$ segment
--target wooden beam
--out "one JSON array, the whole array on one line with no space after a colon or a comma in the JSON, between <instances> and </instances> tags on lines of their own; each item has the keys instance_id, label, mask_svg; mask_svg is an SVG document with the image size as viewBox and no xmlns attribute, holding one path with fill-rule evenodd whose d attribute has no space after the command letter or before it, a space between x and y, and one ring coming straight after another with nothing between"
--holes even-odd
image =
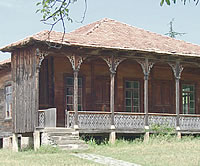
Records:
<instances>
[{"instance_id":1,"label":"wooden beam","mask_svg":"<svg viewBox=\"0 0 200 166\"><path fill-rule=\"evenodd\" d=\"M112 56L110 57L103 57L103 58L106 62L109 68L110 72L110 79L111 77L110 84L110 103L111 119L111 127L113 130L114 124L114 100L115 92L114 94L115 80L115 76L117 69L118 65L124 60L126 59Z\"/></svg>"},{"instance_id":2,"label":"wooden beam","mask_svg":"<svg viewBox=\"0 0 200 166\"><path fill-rule=\"evenodd\" d=\"M74 104L75 118L75 125L79 126L78 125L78 70L74 70Z\"/></svg>"},{"instance_id":3,"label":"wooden beam","mask_svg":"<svg viewBox=\"0 0 200 166\"><path fill-rule=\"evenodd\" d=\"M77 129L78 129L78 73L80 69L80 67L82 63L86 58L87 57L83 57L73 54L75 55L67 56L69 60L71 63L74 74L74 103L73 101L74 105L75 117L75 123L74 128Z\"/></svg>"},{"instance_id":4,"label":"wooden beam","mask_svg":"<svg viewBox=\"0 0 200 166\"><path fill-rule=\"evenodd\" d=\"M176 99L176 112L177 116L176 123L176 127L179 127L180 125L179 121L180 117L180 82L181 74L183 70L183 66L179 64L181 63L178 61L175 62L177 63L169 63L169 64L171 67L173 71L175 79L175 85L176 89L175 87Z\"/></svg>"},{"instance_id":5,"label":"wooden beam","mask_svg":"<svg viewBox=\"0 0 200 166\"><path fill-rule=\"evenodd\" d=\"M114 85L115 81L115 73L111 73L110 76L111 80L110 85L110 110L112 114L111 115L111 125L114 125L114 94L115 96L114 91L115 83Z\"/></svg>"},{"instance_id":6,"label":"wooden beam","mask_svg":"<svg viewBox=\"0 0 200 166\"><path fill-rule=\"evenodd\" d=\"M142 60L137 59L136 61L141 65L144 75L144 105L145 121L145 126L149 126L148 121L148 83L150 71L154 64L154 62L150 62L149 59L146 58Z\"/></svg>"},{"instance_id":7,"label":"wooden beam","mask_svg":"<svg viewBox=\"0 0 200 166\"><path fill-rule=\"evenodd\" d=\"M44 52L42 52L38 47L36 50L36 57L35 61L36 65L35 82L35 102L37 111L36 112L36 124L35 124L37 128L39 126L38 122L38 118L39 114L38 115L39 107L39 92L40 94L39 89L40 89L39 85L40 75L40 70L42 63L46 56L48 56L48 53Z\"/></svg>"}]
</instances>

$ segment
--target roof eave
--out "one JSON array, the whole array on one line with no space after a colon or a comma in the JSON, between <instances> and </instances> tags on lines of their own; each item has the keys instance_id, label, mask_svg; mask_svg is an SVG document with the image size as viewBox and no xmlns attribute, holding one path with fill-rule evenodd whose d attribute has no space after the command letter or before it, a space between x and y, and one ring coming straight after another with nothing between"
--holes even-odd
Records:
<instances>
[{"instance_id":1,"label":"roof eave","mask_svg":"<svg viewBox=\"0 0 200 166\"><path fill-rule=\"evenodd\" d=\"M27 40L26 41L22 41L18 44L14 43L6 46L2 48L0 48L0 51L5 52L10 52L10 53L17 49L25 47L29 45L31 45L37 42L38 40L35 39L31 37Z\"/></svg>"},{"instance_id":2,"label":"roof eave","mask_svg":"<svg viewBox=\"0 0 200 166\"><path fill-rule=\"evenodd\" d=\"M199 57L200 59L200 55L196 54L188 53L190 54L185 53L171 52L167 52L158 50L140 49L132 48L116 47L102 46L94 45L80 44L76 43L56 42L48 41L38 40L32 37L31 36L28 40L20 42L20 43L16 45L15 43L12 44L2 48L0 48L0 51L5 52L12 52L17 49L24 48L24 47L32 45L37 43L38 44L44 44L46 41L46 44L50 43L51 44L56 44L64 46L70 46L81 47L94 48L99 49L99 48L115 50L124 50L131 51L146 52L150 53L165 54L173 56L179 56L184 57L182 56L189 57Z\"/></svg>"}]
</instances>

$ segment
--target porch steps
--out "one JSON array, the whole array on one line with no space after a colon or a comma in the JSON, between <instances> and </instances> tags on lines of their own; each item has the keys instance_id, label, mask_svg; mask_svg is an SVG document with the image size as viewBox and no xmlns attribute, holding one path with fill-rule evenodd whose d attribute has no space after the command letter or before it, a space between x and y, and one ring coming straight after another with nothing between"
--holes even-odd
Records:
<instances>
[{"instance_id":1,"label":"porch steps","mask_svg":"<svg viewBox=\"0 0 200 166\"><path fill-rule=\"evenodd\" d=\"M64 150L81 149L87 149L88 147L88 145L84 141L79 138L79 132L78 132L73 129L69 128L45 128L43 132L47 134L49 141L50 139L51 144L55 145L59 147Z\"/></svg>"}]
</instances>

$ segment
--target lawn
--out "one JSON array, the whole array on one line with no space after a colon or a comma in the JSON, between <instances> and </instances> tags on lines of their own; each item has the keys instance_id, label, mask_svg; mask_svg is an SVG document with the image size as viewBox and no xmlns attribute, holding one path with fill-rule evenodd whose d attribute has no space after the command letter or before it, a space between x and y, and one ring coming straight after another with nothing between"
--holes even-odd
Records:
<instances>
[{"instance_id":1,"label":"lawn","mask_svg":"<svg viewBox=\"0 0 200 166\"><path fill-rule=\"evenodd\" d=\"M90 143L88 150L82 151L62 151L58 149L54 149L47 147L42 147L37 153L31 150L15 153L8 150L0 150L0 165L13 166L50 166L66 166L70 165L77 166L75 165L86 166L90 166L99 165L99 164L89 161L77 158L71 155L73 153L87 153L98 154L138 164L145 166L195 166L200 165L200 138L185 137L181 140L177 140L176 138L165 139L157 138L150 139L150 142L135 141L129 142L121 140L116 142L116 144L112 145L108 144L102 145L97 145L94 143Z\"/></svg>"},{"instance_id":2,"label":"lawn","mask_svg":"<svg viewBox=\"0 0 200 166\"><path fill-rule=\"evenodd\" d=\"M119 141L114 145L110 145L98 146L92 145L94 146L89 149L90 153L94 153L99 154L106 156L113 157L113 158L131 162L136 164L140 164L144 166L200 166L200 138L185 137L181 140L177 140L176 138L165 139L159 138L155 138L151 139L148 143L146 143L139 141L133 142Z\"/></svg>"},{"instance_id":3,"label":"lawn","mask_svg":"<svg viewBox=\"0 0 200 166\"><path fill-rule=\"evenodd\" d=\"M93 163L93 162L77 158L71 155L71 152L63 151L62 151L58 149L53 149L48 147L44 147L37 152L35 152L32 150L25 151L16 153L8 150L0 150L0 166L97 166L100 164Z\"/></svg>"}]
</instances>

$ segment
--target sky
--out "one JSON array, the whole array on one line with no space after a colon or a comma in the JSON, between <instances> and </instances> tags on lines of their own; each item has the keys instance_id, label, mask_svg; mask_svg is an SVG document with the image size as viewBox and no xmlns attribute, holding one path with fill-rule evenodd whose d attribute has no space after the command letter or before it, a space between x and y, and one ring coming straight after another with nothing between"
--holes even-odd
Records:
<instances>
[{"instance_id":1,"label":"sky","mask_svg":"<svg viewBox=\"0 0 200 166\"><path fill-rule=\"evenodd\" d=\"M199 20L200 12L200 4L196 6L192 1L184 5L181 0L177 0L177 4L169 6L168 5L160 6L160 0L124 0L126 1L118 0L87 0L87 11L86 16L83 23L78 23L82 18L85 7L84 0L79 0L71 6L70 11L70 15L73 20L73 23L66 21L66 26L67 32L72 31L80 27L96 21L106 17L112 19L137 27L164 35L166 33L169 31L169 22L174 18L175 20L173 24L173 29L177 32L187 33L185 35L177 37L177 39L184 40L188 42L200 45L200 18ZM34 34L43 30L48 30L51 28L49 26L44 24L40 21L43 16L39 13L35 13L38 8L35 4L41 0L0 0L0 48L9 44L17 41L26 37ZM4 53L0 52L0 61L1 61L10 57L10 53ZM63 31L61 24L59 24L53 29L56 31Z\"/></svg>"}]
</instances>

